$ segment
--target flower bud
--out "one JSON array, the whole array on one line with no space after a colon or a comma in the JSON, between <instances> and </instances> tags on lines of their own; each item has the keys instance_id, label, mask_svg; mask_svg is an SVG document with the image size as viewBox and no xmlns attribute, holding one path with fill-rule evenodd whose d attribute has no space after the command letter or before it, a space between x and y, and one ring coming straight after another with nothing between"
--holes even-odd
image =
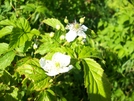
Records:
<instances>
[{"instance_id":1,"label":"flower bud","mask_svg":"<svg viewBox=\"0 0 134 101\"><path fill-rule=\"evenodd\" d=\"M33 49L37 49L38 48L37 44L34 43L33 48Z\"/></svg>"},{"instance_id":2,"label":"flower bud","mask_svg":"<svg viewBox=\"0 0 134 101\"><path fill-rule=\"evenodd\" d=\"M60 40L64 40L65 38L64 34L63 36L62 34L60 37Z\"/></svg>"},{"instance_id":3,"label":"flower bud","mask_svg":"<svg viewBox=\"0 0 134 101\"><path fill-rule=\"evenodd\" d=\"M54 37L54 32L51 32L49 35L51 38Z\"/></svg>"},{"instance_id":4,"label":"flower bud","mask_svg":"<svg viewBox=\"0 0 134 101\"><path fill-rule=\"evenodd\" d=\"M64 20L64 21L67 25L68 21L67 16Z\"/></svg>"},{"instance_id":5,"label":"flower bud","mask_svg":"<svg viewBox=\"0 0 134 101\"><path fill-rule=\"evenodd\" d=\"M60 25L56 25L56 29L59 30L61 28Z\"/></svg>"},{"instance_id":6,"label":"flower bud","mask_svg":"<svg viewBox=\"0 0 134 101\"><path fill-rule=\"evenodd\" d=\"M83 24L85 19L85 17L79 19L80 24Z\"/></svg>"}]
</instances>

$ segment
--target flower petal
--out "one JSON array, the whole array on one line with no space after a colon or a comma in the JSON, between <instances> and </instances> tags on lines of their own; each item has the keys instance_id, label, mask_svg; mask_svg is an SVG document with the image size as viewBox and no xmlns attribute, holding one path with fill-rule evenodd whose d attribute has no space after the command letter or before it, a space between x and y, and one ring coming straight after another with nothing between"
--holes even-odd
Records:
<instances>
[{"instance_id":1,"label":"flower petal","mask_svg":"<svg viewBox=\"0 0 134 101\"><path fill-rule=\"evenodd\" d=\"M81 26L81 27L83 31L87 31L88 27L87 27L84 25Z\"/></svg>"},{"instance_id":2,"label":"flower petal","mask_svg":"<svg viewBox=\"0 0 134 101\"><path fill-rule=\"evenodd\" d=\"M77 35L76 31L70 30L66 35L65 37L68 42L70 42L74 40L77 36Z\"/></svg>"},{"instance_id":3,"label":"flower petal","mask_svg":"<svg viewBox=\"0 0 134 101\"><path fill-rule=\"evenodd\" d=\"M86 38L86 34L82 31L80 31L82 30L78 31L78 36L85 38Z\"/></svg>"},{"instance_id":4,"label":"flower petal","mask_svg":"<svg viewBox=\"0 0 134 101\"><path fill-rule=\"evenodd\" d=\"M43 68L45 65L45 59L43 58L42 57L39 61L40 66Z\"/></svg>"},{"instance_id":5,"label":"flower petal","mask_svg":"<svg viewBox=\"0 0 134 101\"><path fill-rule=\"evenodd\" d=\"M61 67L66 66L70 64L70 59L71 57L67 55L66 55L58 52L54 54L52 58L52 61L55 62L60 63L60 65Z\"/></svg>"},{"instance_id":6,"label":"flower petal","mask_svg":"<svg viewBox=\"0 0 134 101\"><path fill-rule=\"evenodd\" d=\"M59 73L63 73L67 72L73 68L73 67L74 66L70 65L67 67L60 68Z\"/></svg>"},{"instance_id":7,"label":"flower petal","mask_svg":"<svg viewBox=\"0 0 134 101\"><path fill-rule=\"evenodd\" d=\"M50 71L46 73L48 76L54 76L59 74L59 72L52 70L54 71Z\"/></svg>"},{"instance_id":8,"label":"flower petal","mask_svg":"<svg viewBox=\"0 0 134 101\"><path fill-rule=\"evenodd\" d=\"M45 63L45 67L44 65L43 69L48 72L54 69L55 67L54 63L51 61L50 60L46 60Z\"/></svg>"}]
</instances>

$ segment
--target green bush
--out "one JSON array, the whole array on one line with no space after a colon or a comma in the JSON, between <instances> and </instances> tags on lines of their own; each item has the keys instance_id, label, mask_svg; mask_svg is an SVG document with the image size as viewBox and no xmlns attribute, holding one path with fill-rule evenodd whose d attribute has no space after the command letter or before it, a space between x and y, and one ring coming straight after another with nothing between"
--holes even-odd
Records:
<instances>
[{"instance_id":1,"label":"green bush","mask_svg":"<svg viewBox=\"0 0 134 101\"><path fill-rule=\"evenodd\" d=\"M133 66L134 68L134 50L133 46L134 42L134 37L133 35L134 31L133 26L134 28L134 2L130 0L70 0L19 0L21 1L14 0L5 0L0 2L0 48L1 46L0 53L0 100L5 101L75 101L111 101L133 101L134 99L133 85L134 79L133 80L134 71ZM63 74L61 73L57 75L52 77L48 75L46 71L44 71L40 63L40 58L42 57L48 60L52 59L53 55L57 52L70 56L70 64L73 65L73 69L68 72ZM66 41L66 35L70 31L76 31L76 34L81 33L86 33L86 37L84 40L79 34L74 40L70 42ZM79 20L81 17L87 27L88 25L88 30L84 32L84 28L82 26L83 23ZM64 22L65 17L69 22L69 23ZM56 63L55 66L59 66L60 65ZM73 30L72 30L70 26L73 26ZM76 23L76 21L81 23L82 24ZM69 26L69 31L67 29ZM74 36L72 35L70 38Z\"/></svg>"}]
</instances>

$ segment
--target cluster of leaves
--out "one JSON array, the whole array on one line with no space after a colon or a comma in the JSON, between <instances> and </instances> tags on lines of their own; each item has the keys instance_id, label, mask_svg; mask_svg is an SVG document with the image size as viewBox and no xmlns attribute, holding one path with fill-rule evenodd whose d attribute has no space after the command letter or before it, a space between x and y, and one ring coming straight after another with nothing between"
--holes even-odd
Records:
<instances>
[{"instance_id":1,"label":"cluster of leaves","mask_svg":"<svg viewBox=\"0 0 134 101\"><path fill-rule=\"evenodd\" d=\"M107 19L103 18L101 18L99 23L98 24L98 29L97 33L98 37L96 38L100 45L100 48L105 51L104 52L105 68L106 66L105 70L113 86L112 93L112 101L132 101L134 100L133 96L134 94L133 90L134 86L134 78L133 80L134 72L134 54L133 56L134 50L134 46L133 48L134 40L134 28L133 30L134 24L134 11L133 13L134 6L132 1L130 2L126 0L108 0L106 4L113 13L113 15L109 16Z\"/></svg>"},{"instance_id":2,"label":"cluster of leaves","mask_svg":"<svg viewBox=\"0 0 134 101\"><path fill-rule=\"evenodd\" d=\"M112 92L111 101L133 101L134 91L133 93L134 78L133 80L134 72L134 54L134 48L133 46L134 42L134 38L133 34L134 30L134 14L133 10L134 8L134 4L133 0L63 0L19 0L19 2L16 0L4 0L0 2L0 48L1 46L0 53L0 99L3 101L21 101L26 100L31 101L35 100L44 101L42 100L49 101L70 101L74 100L79 101L86 101L90 99L90 101L110 101L110 87L112 84ZM74 68L68 73L62 74L55 77L48 77L42 69L39 64L39 59L43 56L49 60L55 52L60 52L65 53L71 56L71 64L73 64L75 68ZM60 40L60 35L65 35L66 33L64 20L65 16L72 22L76 19L85 16L85 23L90 29L86 32L88 36L86 40L85 44L81 44L80 40L76 39L74 42L68 43L64 40ZM61 26L60 30L56 30L56 26L57 24ZM54 37L50 37L50 32L55 32ZM111 84L107 80L105 73L106 73ZM34 44L38 46L34 48ZM104 74L103 69L105 72Z\"/></svg>"},{"instance_id":3,"label":"cluster of leaves","mask_svg":"<svg viewBox=\"0 0 134 101\"><path fill-rule=\"evenodd\" d=\"M73 42L69 43L65 40L60 40L60 36L67 34L64 25L57 19L53 18L49 18L50 16L54 16L54 10L51 14L46 6L47 0L46 2L30 0L26 1L22 0L19 3L15 0L6 0L1 3L0 10L1 14L0 19L0 48L1 46L0 55L0 100L5 101L74 101L72 100L79 101L81 100L86 101L88 100L93 101L109 101L111 98L110 84L103 70L100 65L95 60L101 60L102 57L97 45L91 37L87 35L86 41L83 45L80 40L76 38ZM61 74L54 77L50 77L46 75L44 70L40 67L39 63L39 59L44 56L45 58L50 59L55 52L65 53L71 56L71 63L74 67L69 73ZM77 3L70 1L69 3L74 5L81 1L78 0ZM55 33L53 37L50 37L51 30ZM60 25L60 29L56 30L56 25ZM91 34L92 30L88 30L86 34ZM58 7L59 1L54 2ZM36 45L36 47L33 46Z\"/></svg>"}]
</instances>

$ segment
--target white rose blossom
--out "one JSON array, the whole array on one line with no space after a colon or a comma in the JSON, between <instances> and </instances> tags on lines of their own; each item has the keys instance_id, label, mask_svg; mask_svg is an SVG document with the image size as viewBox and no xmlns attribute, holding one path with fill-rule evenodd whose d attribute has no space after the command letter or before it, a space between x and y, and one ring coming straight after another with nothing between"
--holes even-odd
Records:
<instances>
[{"instance_id":1,"label":"white rose blossom","mask_svg":"<svg viewBox=\"0 0 134 101\"><path fill-rule=\"evenodd\" d=\"M56 53L52 56L52 60L46 60L43 58L41 58L39 62L41 67L45 70L47 75L50 76L54 76L60 74L58 73L63 73L68 72L71 68L72 70L73 66L68 64L70 64L70 59L71 57L67 55L65 55L61 53L58 52Z\"/></svg>"},{"instance_id":2,"label":"white rose blossom","mask_svg":"<svg viewBox=\"0 0 134 101\"><path fill-rule=\"evenodd\" d=\"M67 25L66 29L69 29L69 32L65 34L67 35L65 37L68 42L71 42L72 41L78 36L85 38L86 38L86 33L85 35L84 31L87 31L88 28L84 25L82 25L78 23L75 21L75 23L69 24Z\"/></svg>"}]
</instances>

